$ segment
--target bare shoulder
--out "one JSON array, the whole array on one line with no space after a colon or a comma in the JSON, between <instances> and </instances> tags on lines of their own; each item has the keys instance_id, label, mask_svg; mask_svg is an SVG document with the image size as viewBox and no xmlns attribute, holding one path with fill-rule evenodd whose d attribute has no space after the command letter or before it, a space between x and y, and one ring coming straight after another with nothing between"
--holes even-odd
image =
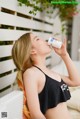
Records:
<instances>
[{"instance_id":1,"label":"bare shoulder","mask_svg":"<svg viewBox=\"0 0 80 119\"><path fill-rule=\"evenodd\" d=\"M30 67L32 68L28 68L24 73L23 76L23 80L26 80L27 82L30 81L31 83L31 81L35 82L36 81L37 83L40 76L40 72L34 67ZM28 81L28 79L29 79L29 80Z\"/></svg>"},{"instance_id":2,"label":"bare shoulder","mask_svg":"<svg viewBox=\"0 0 80 119\"><path fill-rule=\"evenodd\" d=\"M36 118L38 118L41 113L40 110L40 108L38 96L38 81L40 74L38 70L34 67L32 67L28 69L24 72L23 77L25 89L26 92L27 102L29 109L31 115L33 119ZM35 106L35 111L34 109Z\"/></svg>"}]
</instances>

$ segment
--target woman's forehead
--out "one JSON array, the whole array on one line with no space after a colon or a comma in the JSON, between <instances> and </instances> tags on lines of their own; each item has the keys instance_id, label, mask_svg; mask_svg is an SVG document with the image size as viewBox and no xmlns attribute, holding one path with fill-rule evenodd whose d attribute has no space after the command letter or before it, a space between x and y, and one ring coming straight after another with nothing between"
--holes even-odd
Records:
<instances>
[{"instance_id":1,"label":"woman's forehead","mask_svg":"<svg viewBox=\"0 0 80 119\"><path fill-rule=\"evenodd\" d=\"M32 33L31 32L30 36L33 41L35 38L37 38L37 35L36 35Z\"/></svg>"}]
</instances>

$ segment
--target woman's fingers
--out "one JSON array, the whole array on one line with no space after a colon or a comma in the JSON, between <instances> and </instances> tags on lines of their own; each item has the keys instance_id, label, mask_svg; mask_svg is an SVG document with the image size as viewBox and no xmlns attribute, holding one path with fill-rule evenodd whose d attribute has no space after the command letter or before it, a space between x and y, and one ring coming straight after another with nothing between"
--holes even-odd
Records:
<instances>
[{"instance_id":1,"label":"woman's fingers","mask_svg":"<svg viewBox=\"0 0 80 119\"><path fill-rule=\"evenodd\" d=\"M67 46L67 39L64 39L63 43L66 48Z\"/></svg>"}]
</instances>

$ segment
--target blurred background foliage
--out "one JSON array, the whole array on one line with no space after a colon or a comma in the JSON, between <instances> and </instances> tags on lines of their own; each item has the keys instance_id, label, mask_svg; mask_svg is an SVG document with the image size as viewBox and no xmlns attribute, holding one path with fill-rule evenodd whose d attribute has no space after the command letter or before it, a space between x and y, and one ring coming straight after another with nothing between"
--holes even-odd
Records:
<instances>
[{"instance_id":1,"label":"blurred background foliage","mask_svg":"<svg viewBox=\"0 0 80 119\"><path fill-rule=\"evenodd\" d=\"M32 14L36 15L36 14L38 11L43 12L45 9L46 11L46 13L51 14L54 12L55 8L58 8L59 10L59 15L62 21L68 20L72 18L74 15L78 14L79 11L77 11L76 7L78 3L70 4L52 4L52 1L58 2L63 1L68 2L66 1L78 2L75 0L18 0L20 6L22 6L22 4L26 4L25 5L33 8L33 10L30 10L29 13ZM51 8L53 9L48 9Z\"/></svg>"}]
</instances>

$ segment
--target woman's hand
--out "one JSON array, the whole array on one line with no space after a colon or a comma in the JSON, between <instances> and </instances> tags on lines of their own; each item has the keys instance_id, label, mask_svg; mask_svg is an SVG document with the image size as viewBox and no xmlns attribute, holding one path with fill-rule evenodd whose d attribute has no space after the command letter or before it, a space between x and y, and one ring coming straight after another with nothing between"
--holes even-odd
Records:
<instances>
[{"instance_id":1,"label":"woman's hand","mask_svg":"<svg viewBox=\"0 0 80 119\"><path fill-rule=\"evenodd\" d=\"M61 57L66 55L67 54L66 43L66 39L64 39L63 43L61 47L62 48L57 48L53 47L54 51L59 55L61 56Z\"/></svg>"}]
</instances>

